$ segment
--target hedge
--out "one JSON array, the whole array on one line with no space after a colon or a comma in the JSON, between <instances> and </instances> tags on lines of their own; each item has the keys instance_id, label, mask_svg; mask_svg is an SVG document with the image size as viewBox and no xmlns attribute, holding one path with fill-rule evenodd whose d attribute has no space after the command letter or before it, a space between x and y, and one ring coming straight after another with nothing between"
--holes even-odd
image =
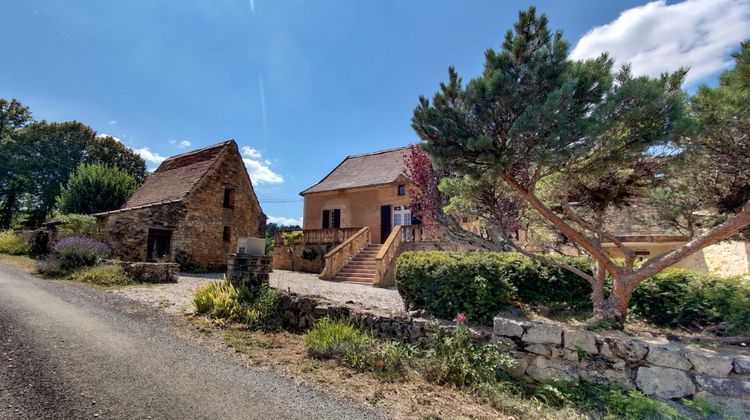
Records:
<instances>
[{"instance_id":1,"label":"hedge","mask_svg":"<svg viewBox=\"0 0 750 420\"><path fill-rule=\"evenodd\" d=\"M494 315L506 308L514 301L573 310L591 310L590 285L570 272L543 264L517 253L465 252L406 252L399 257L396 264L395 281L407 309L423 309L438 317L452 319L459 312L464 312L471 322L490 325ZM660 326L693 328L723 323L731 333L750 333L750 281L737 278L725 278L674 268L669 268L640 284L636 289L632 298L630 314ZM566 262L591 273L590 265L586 260L578 258L563 258Z\"/></svg>"}]
</instances>

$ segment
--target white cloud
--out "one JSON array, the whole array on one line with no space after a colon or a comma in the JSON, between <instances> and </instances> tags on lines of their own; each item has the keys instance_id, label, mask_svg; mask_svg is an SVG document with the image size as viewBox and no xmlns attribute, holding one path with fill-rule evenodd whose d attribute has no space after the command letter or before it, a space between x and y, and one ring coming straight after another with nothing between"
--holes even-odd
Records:
<instances>
[{"instance_id":1,"label":"white cloud","mask_svg":"<svg viewBox=\"0 0 750 420\"><path fill-rule=\"evenodd\" d=\"M299 220L292 218L269 216L268 217L268 223L274 223L280 225L297 225L302 226L302 221L300 218Z\"/></svg>"},{"instance_id":2,"label":"white cloud","mask_svg":"<svg viewBox=\"0 0 750 420\"><path fill-rule=\"evenodd\" d=\"M245 147L242 147L242 154L250 158L256 159L260 159L261 157L261 153L255 149L251 147L247 146L243 146Z\"/></svg>"},{"instance_id":3,"label":"white cloud","mask_svg":"<svg viewBox=\"0 0 750 420\"><path fill-rule=\"evenodd\" d=\"M101 133L96 136L98 138L106 137L110 137L114 139L116 141L121 143L122 142L121 139L115 136L109 134L103 133Z\"/></svg>"},{"instance_id":4,"label":"white cloud","mask_svg":"<svg viewBox=\"0 0 750 420\"><path fill-rule=\"evenodd\" d=\"M254 184L271 183L283 183L284 181L283 177L273 171L270 167L270 162L267 160L263 161L261 153L257 149L247 146L241 148L243 156L243 161Z\"/></svg>"},{"instance_id":5,"label":"white cloud","mask_svg":"<svg viewBox=\"0 0 750 420\"><path fill-rule=\"evenodd\" d=\"M146 161L153 164L159 164L165 160L166 158L157 153L150 151L148 147L133 150L139 155Z\"/></svg>"},{"instance_id":6,"label":"white cloud","mask_svg":"<svg viewBox=\"0 0 750 420\"><path fill-rule=\"evenodd\" d=\"M186 140L182 140L178 145L179 148L186 148L191 146L191 142Z\"/></svg>"},{"instance_id":7,"label":"white cloud","mask_svg":"<svg viewBox=\"0 0 750 420\"><path fill-rule=\"evenodd\" d=\"M107 122L109 123L107 124L114 125L115 125L119 122L116 120L111 120Z\"/></svg>"},{"instance_id":8,"label":"white cloud","mask_svg":"<svg viewBox=\"0 0 750 420\"><path fill-rule=\"evenodd\" d=\"M645 5L626 10L615 20L607 24L593 28L581 38L571 54L574 59L593 58L607 51L619 65L631 63L633 72L637 75L657 76L664 72L673 71L682 66L691 68L686 78L687 83L698 82L730 66L734 62L729 55L744 40L750 37L750 0L690 0L668 5L665 0L658 0Z\"/></svg>"}]
</instances>

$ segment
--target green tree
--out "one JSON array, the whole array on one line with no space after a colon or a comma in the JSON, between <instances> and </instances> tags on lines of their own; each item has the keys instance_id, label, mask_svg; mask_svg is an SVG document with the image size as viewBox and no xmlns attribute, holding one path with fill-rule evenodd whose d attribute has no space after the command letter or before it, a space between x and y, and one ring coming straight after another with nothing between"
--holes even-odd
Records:
<instances>
[{"instance_id":1,"label":"green tree","mask_svg":"<svg viewBox=\"0 0 750 420\"><path fill-rule=\"evenodd\" d=\"M138 187L137 181L122 168L98 164L82 164L71 175L67 183L62 189L56 201L58 208L62 214L90 214L118 209L129 199Z\"/></svg>"},{"instance_id":2,"label":"green tree","mask_svg":"<svg viewBox=\"0 0 750 420\"><path fill-rule=\"evenodd\" d=\"M25 106L15 99L8 100L0 98L0 228L10 228L14 213L18 212L18 192L26 181L25 174L15 170L13 165L14 155L10 147L12 135L31 121L32 117L29 108Z\"/></svg>"},{"instance_id":3,"label":"green tree","mask_svg":"<svg viewBox=\"0 0 750 420\"><path fill-rule=\"evenodd\" d=\"M96 136L87 146L82 163L95 164L103 164L118 167L124 170L140 184L144 182L147 176L147 173L145 161L135 152L110 136Z\"/></svg>"},{"instance_id":4,"label":"green tree","mask_svg":"<svg viewBox=\"0 0 750 420\"><path fill-rule=\"evenodd\" d=\"M441 182L441 192L461 196L461 189L449 183L466 183L474 197L489 197L476 216L486 221L488 234L530 256L567 269L592 284L595 318L623 321L634 289L642 281L704 247L733 235L750 223L750 204L738 199L735 212L727 215L724 222L698 235L687 244L671 252L652 257L641 265L635 264L635 251L617 238L605 225L603 216L607 209L632 205L643 191L651 191L670 179L670 162L694 149L706 154L712 151L685 142L687 130L692 129L686 110L687 95L680 89L686 70L681 69L658 78L634 77L627 65L616 71L608 55L585 61L571 61L562 34L549 32L547 17L531 9L520 13L513 31L507 32L501 51L487 50L483 74L465 85L454 69L449 68L449 81L442 85L431 101L421 96L412 120L412 126L423 141L421 147L430 157L433 165L454 179ZM507 202L506 196L519 199L519 214L531 212L562 240L584 252L595 262L594 274L588 274L568 265L552 262L542 253L531 252L513 242L492 200ZM618 264L603 248L605 242L613 243L625 257L624 264ZM607 275L612 279L612 291L605 297L604 287ZM738 191L736 185L724 185L733 195Z\"/></svg>"}]
</instances>

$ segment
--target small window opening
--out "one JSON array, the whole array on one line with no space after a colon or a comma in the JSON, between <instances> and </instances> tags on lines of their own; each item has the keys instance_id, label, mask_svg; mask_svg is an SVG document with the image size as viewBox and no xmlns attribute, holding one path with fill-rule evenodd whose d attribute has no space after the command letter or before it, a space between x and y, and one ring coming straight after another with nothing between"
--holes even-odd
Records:
<instances>
[{"instance_id":1,"label":"small window opening","mask_svg":"<svg viewBox=\"0 0 750 420\"><path fill-rule=\"evenodd\" d=\"M227 226L226 225L223 229L223 240L226 241L230 241L231 239L231 227Z\"/></svg>"},{"instance_id":2,"label":"small window opening","mask_svg":"<svg viewBox=\"0 0 750 420\"><path fill-rule=\"evenodd\" d=\"M406 187L404 184L400 184L399 186L398 184L398 195L401 196L405 196L406 194Z\"/></svg>"},{"instance_id":3,"label":"small window opening","mask_svg":"<svg viewBox=\"0 0 750 420\"><path fill-rule=\"evenodd\" d=\"M230 188L225 188L224 190L223 205L224 208L233 208L234 206L234 189Z\"/></svg>"}]
</instances>

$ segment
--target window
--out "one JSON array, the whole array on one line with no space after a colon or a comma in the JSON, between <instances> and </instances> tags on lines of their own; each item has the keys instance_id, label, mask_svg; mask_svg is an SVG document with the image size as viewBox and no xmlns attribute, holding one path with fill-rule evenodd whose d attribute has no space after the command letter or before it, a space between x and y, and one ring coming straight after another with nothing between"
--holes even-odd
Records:
<instances>
[{"instance_id":1,"label":"window","mask_svg":"<svg viewBox=\"0 0 750 420\"><path fill-rule=\"evenodd\" d=\"M234 204L234 189L230 188L225 188L224 190L223 205L224 208L233 208Z\"/></svg>"},{"instance_id":2,"label":"window","mask_svg":"<svg viewBox=\"0 0 750 420\"><path fill-rule=\"evenodd\" d=\"M226 225L223 229L223 240L226 241L230 241L231 239L231 227L227 226Z\"/></svg>"},{"instance_id":3,"label":"window","mask_svg":"<svg viewBox=\"0 0 750 420\"><path fill-rule=\"evenodd\" d=\"M323 210L322 219L322 228L326 229L331 228L340 228L341 220L341 209L331 209L329 210Z\"/></svg>"},{"instance_id":4,"label":"window","mask_svg":"<svg viewBox=\"0 0 750 420\"><path fill-rule=\"evenodd\" d=\"M406 194L406 187L404 184L400 184L399 186L398 184L398 193L397 191L398 196L405 196Z\"/></svg>"}]
</instances>

